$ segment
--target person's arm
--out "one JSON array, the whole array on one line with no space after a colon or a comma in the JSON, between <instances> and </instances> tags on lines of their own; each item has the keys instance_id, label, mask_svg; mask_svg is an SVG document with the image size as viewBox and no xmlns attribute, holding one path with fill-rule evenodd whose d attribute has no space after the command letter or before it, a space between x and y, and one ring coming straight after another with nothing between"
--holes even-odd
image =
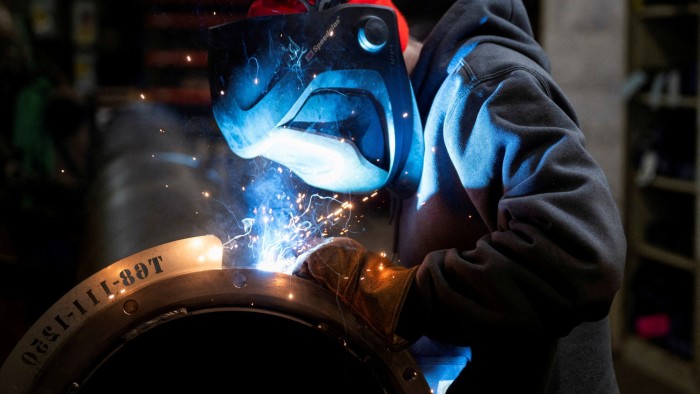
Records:
<instances>
[{"instance_id":1,"label":"person's arm","mask_svg":"<svg viewBox=\"0 0 700 394\"><path fill-rule=\"evenodd\" d=\"M492 231L477 242L473 250L441 250L430 253L419 267L403 321L398 330L411 331L411 327L419 326L418 332L445 342L468 345L485 337L497 337L514 333L561 336L582 322L598 320L605 316L621 283L625 253L625 242L618 211L603 172L585 149L583 136L572 116L568 104L554 85L529 71L518 69L489 79L469 89L469 94L461 94L465 89L455 89L439 99L452 105L442 126L448 153L468 195ZM479 109L476 117L467 115L476 104Z\"/></svg>"}]
</instances>

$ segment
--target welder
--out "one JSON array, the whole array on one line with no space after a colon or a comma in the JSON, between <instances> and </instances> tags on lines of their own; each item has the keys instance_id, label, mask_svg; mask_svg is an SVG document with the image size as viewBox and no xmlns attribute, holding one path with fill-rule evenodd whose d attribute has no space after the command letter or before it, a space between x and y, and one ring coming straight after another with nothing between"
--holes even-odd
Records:
<instances>
[{"instance_id":1,"label":"welder","mask_svg":"<svg viewBox=\"0 0 700 394\"><path fill-rule=\"evenodd\" d=\"M526 10L520 0L456 0L421 43L413 39L402 13L388 0L254 0L245 20L214 29L221 39L211 41L210 58L214 116L231 149L242 158L264 157L285 166L314 188L359 194L386 187L399 203L394 255L389 259L349 238L332 237L299 257L297 275L316 281L335 294L393 349L410 346L418 355L427 348L450 355L454 349L470 350L455 379L448 382L447 393L618 393L612 362L609 311L622 280L626 243L618 210L603 171L587 151L575 111L551 75L548 57L534 38Z\"/></svg>"}]
</instances>

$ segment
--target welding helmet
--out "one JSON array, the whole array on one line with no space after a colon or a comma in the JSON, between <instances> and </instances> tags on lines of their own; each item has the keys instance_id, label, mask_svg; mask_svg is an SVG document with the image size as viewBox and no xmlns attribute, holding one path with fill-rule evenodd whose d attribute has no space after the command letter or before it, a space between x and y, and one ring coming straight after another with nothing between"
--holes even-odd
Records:
<instances>
[{"instance_id":1,"label":"welding helmet","mask_svg":"<svg viewBox=\"0 0 700 394\"><path fill-rule=\"evenodd\" d=\"M385 186L395 194L406 196L415 191L422 167L423 141L420 119L402 54L402 46L397 25L397 15L392 8L374 5L342 4L336 0L318 1L312 5L302 0L306 12L251 17L209 28L209 73L214 117L230 148L241 158L265 157L286 167L311 186L336 192L361 193L373 191Z\"/></svg>"}]
</instances>

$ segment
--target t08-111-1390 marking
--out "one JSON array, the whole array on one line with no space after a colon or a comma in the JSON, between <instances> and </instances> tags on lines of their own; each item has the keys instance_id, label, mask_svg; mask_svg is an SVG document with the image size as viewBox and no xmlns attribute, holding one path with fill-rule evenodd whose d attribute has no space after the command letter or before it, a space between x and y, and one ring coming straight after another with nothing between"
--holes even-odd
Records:
<instances>
[{"instance_id":1,"label":"t08-111-1390 marking","mask_svg":"<svg viewBox=\"0 0 700 394\"><path fill-rule=\"evenodd\" d=\"M36 366L52 349L52 345L56 343L63 333L68 331L76 318L82 318L100 304L102 296L99 291L96 295L94 290L99 288L109 301L115 298L115 293L122 292L139 281L147 280L152 271L148 267L153 268L153 276L164 272L162 264L163 259L160 255L147 260L148 264L141 262L136 263L132 268L126 268L121 270L118 275L119 278L109 283L105 280L100 281L97 285L83 292L88 299L74 299L70 301L75 310L64 314L58 314L53 317L58 326L48 325L41 330L41 337L35 337L29 344L30 349L24 351L21 355L22 362L31 366ZM124 288L118 291L112 289L109 285L116 286L121 284Z\"/></svg>"}]
</instances>

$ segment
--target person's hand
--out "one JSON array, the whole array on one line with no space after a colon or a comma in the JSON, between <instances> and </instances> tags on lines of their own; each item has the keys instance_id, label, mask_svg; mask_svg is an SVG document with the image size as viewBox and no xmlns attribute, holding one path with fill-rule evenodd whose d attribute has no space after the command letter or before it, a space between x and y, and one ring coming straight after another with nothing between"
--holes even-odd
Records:
<instances>
[{"instance_id":1,"label":"person's hand","mask_svg":"<svg viewBox=\"0 0 700 394\"><path fill-rule=\"evenodd\" d=\"M344 237L331 238L298 257L294 275L315 280L337 295L342 302L350 307L354 314L360 318L370 327L391 347L400 347L405 341L394 334L401 311L416 272L417 267L409 269L395 264L380 254L368 251L357 241Z\"/></svg>"}]
</instances>

